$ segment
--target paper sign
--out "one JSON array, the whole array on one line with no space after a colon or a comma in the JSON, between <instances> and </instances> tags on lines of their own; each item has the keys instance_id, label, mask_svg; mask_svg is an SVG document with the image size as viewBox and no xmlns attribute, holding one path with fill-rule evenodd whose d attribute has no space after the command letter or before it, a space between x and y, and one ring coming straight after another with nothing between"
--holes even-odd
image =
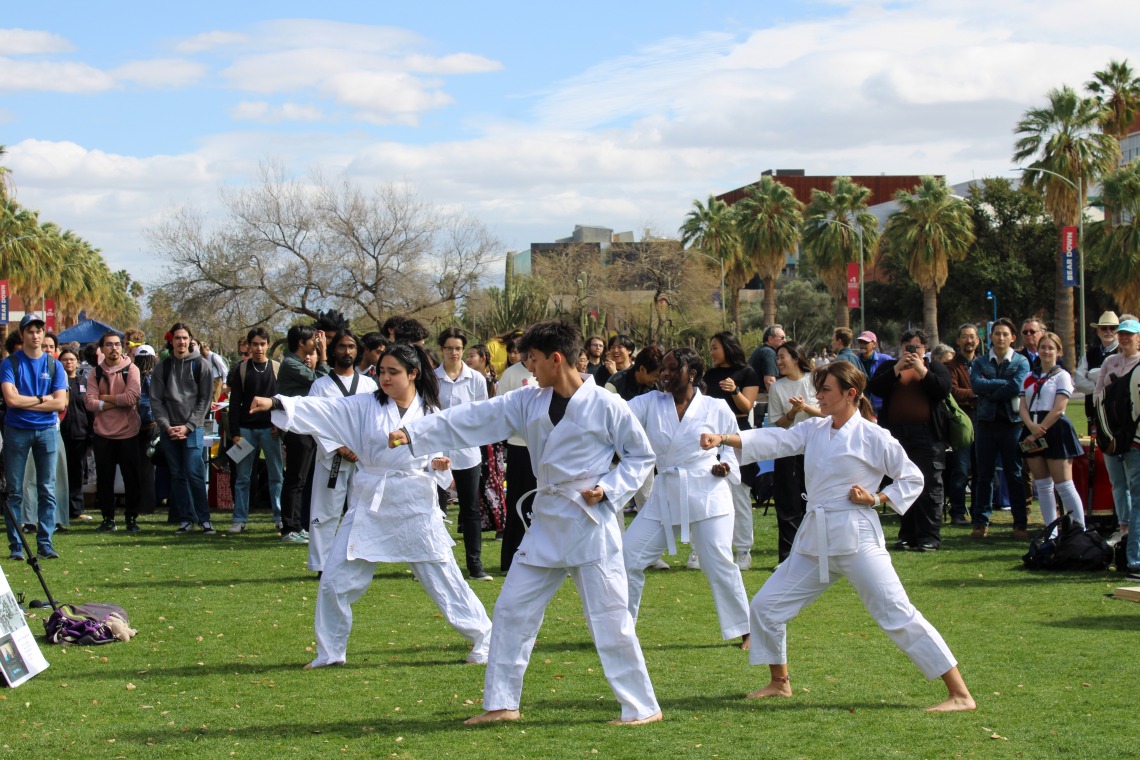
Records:
<instances>
[{"instance_id":1,"label":"paper sign","mask_svg":"<svg viewBox=\"0 0 1140 760\"><path fill-rule=\"evenodd\" d=\"M227 455L236 463L241 462L255 450L255 447L244 438L235 441L232 447L227 451Z\"/></svg>"},{"instance_id":2,"label":"paper sign","mask_svg":"<svg viewBox=\"0 0 1140 760\"><path fill-rule=\"evenodd\" d=\"M9 686L16 687L47 668L48 664L41 652L4 574L0 568L0 671Z\"/></svg>"}]
</instances>

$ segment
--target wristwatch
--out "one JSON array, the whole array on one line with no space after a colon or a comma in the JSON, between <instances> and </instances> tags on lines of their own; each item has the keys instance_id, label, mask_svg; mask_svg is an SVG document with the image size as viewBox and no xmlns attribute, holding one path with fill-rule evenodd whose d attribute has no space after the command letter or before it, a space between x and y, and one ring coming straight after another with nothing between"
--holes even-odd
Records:
<instances>
[{"instance_id":1,"label":"wristwatch","mask_svg":"<svg viewBox=\"0 0 1140 760\"><path fill-rule=\"evenodd\" d=\"M44 401L43 396L41 395L39 396L37 396L38 402L38 404L42 405Z\"/></svg>"}]
</instances>

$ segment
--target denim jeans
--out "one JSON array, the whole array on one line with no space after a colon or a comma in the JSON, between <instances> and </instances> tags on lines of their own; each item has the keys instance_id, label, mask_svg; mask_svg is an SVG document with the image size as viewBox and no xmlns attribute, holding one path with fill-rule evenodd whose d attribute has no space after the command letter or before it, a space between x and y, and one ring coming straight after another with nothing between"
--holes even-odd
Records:
<instances>
[{"instance_id":1,"label":"denim jeans","mask_svg":"<svg viewBox=\"0 0 1140 760\"><path fill-rule=\"evenodd\" d=\"M1112 487L1114 507L1119 526L1123 527L1130 524L1131 505L1134 501L1132 494L1136 492L1130 486L1124 460L1131 454L1134 458L1138 449L1130 448L1125 456L1105 455L1103 459Z\"/></svg>"},{"instance_id":2,"label":"denim jeans","mask_svg":"<svg viewBox=\"0 0 1140 760\"><path fill-rule=\"evenodd\" d=\"M30 515L23 515L23 503L26 466L29 455L34 459L37 475L36 490L38 498L38 521L36 538L39 554L52 549L52 538L56 523L55 478L59 437L56 429L34 430L13 427L6 425L4 429L4 445L3 454L8 493L8 503L17 519L29 520ZM21 528L20 524L12 525L5 514L9 551L22 551L18 532Z\"/></svg>"},{"instance_id":3,"label":"denim jeans","mask_svg":"<svg viewBox=\"0 0 1140 760\"><path fill-rule=\"evenodd\" d=\"M963 518L967 516L966 497L966 490L968 483L971 487L971 502L976 503L976 483L972 481L971 476L976 474L976 468L974 464L974 455L975 447L972 445L966 449L950 451L946 456L946 494L950 516L954 518Z\"/></svg>"},{"instance_id":4,"label":"denim jeans","mask_svg":"<svg viewBox=\"0 0 1140 760\"><path fill-rule=\"evenodd\" d=\"M234 502L233 523L247 523L249 514L250 484L253 468L258 458L258 451L264 453L268 475L268 484L274 522L281 521L281 498L283 479L282 456L282 444L279 438L272 437L273 428L240 428L240 436L254 447L253 451L237 464L237 477L234 489Z\"/></svg>"},{"instance_id":5,"label":"denim jeans","mask_svg":"<svg viewBox=\"0 0 1140 760\"><path fill-rule=\"evenodd\" d=\"M1129 498L1131 505L1130 513L1125 518L1129 527L1126 550L1127 565L1131 571L1140 571L1140 450L1133 445L1122 457L1113 457L1105 456L1104 460L1108 469L1117 506L1117 515L1121 514L1120 503L1125 498Z\"/></svg>"},{"instance_id":6,"label":"denim jeans","mask_svg":"<svg viewBox=\"0 0 1140 760\"><path fill-rule=\"evenodd\" d=\"M972 513L972 522L976 526L989 524L993 508L995 470L1000 456L1001 462L1008 490L1014 528L1026 528L1028 520L1022 476L1022 462L1018 441L1022 428L1021 424L1001 425L990 425L980 422L975 431L975 447L977 471L976 482L977 486Z\"/></svg>"},{"instance_id":7,"label":"denim jeans","mask_svg":"<svg viewBox=\"0 0 1140 760\"><path fill-rule=\"evenodd\" d=\"M171 497L174 501L182 522L202 524L210 520L205 477L205 465L203 445L203 432L200 427L189 434L185 440L171 440L165 432L161 435L161 442L164 449L164 454L171 479Z\"/></svg>"}]
</instances>

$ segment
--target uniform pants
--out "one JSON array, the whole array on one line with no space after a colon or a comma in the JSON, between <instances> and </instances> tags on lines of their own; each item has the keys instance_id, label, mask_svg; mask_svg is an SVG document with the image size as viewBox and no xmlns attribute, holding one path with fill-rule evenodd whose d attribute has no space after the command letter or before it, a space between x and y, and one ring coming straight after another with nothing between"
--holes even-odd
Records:
<instances>
[{"instance_id":1,"label":"uniform pants","mask_svg":"<svg viewBox=\"0 0 1140 760\"><path fill-rule=\"evenodd\" d=\"M748 604L740 569L733 561L731 546L734 515L724 514L689 523L692 548L700 558L701 569L709 582L720 624L722 636L725 640L736 638L749 632ZM623 554L628 580L628 610L636 623L645 581L645 569L660 557L667 547L664 523L656 519L639 515L632 523L623 538ZM679 541L680 525L670 526Z\"/></svg>"},{"instance_id":2,"label":"uniform pants","mask_svg":"<svg viewBox=\"0 0 1140 760\"><path fill-rule=\"evenodd\" d=\"M829 583L822 583L819 578L819 558L795 552L772 575L753 599L750 608L751 634L750 662L754 665L779 665L787 663L786 642L786 624L816 599L841 575L854 587L867 610L891 639L912 661L929 680L936 679L954 667L957 662L939 633L910 602L893 566L889 554L880 544L871 525L860 526L859 548L856 553L829 557Z\"/></svg>"},{"instance_id":3,"label":"uniform pants","mask_svg":"<svg viewBox=\"0 0 1140 760\"><path fill-rule=\"evenodd\" d=\"M494 610L494 631L485 679L483 709L488 710L519 710L524 676L547 605L564 581L568 571L577 588L588 627L598 652L605 675L621 707L623 720L645 719L659 711L628 605L627 582L622 555L615 553L598 562L582 566L551 568L516 562L507 576Z\"/></svg>"},{"instance_id":4,"label":"uniform pants","mask_svg":"<svg viewBox=\"0 0 1140 760\"><path fill-rule=\"evenodd\" d=\"M337 479L333 488L328 488L333 460L319 457L315 460L310 510L308 566L311 571L323 572L324 563L335 537L345 506L356 465L342 458Z\"/></svg>"},{"instance_id":5,"label":"uniform pants","mask_svg":"<svg viewBox=\"0 0 1140 760\"><path fill-rule=\"evenodd\" d=\"M345 662L348 639L352 624L351 605L361 597L371 583L377 563L359 559L347 560L347 550L354 512L350 510L345 516L325 560L316 602L315 625L317 656L312 665L319 666ZM408 562L410 569L450 625L474 646L468 659L473 662L486 662L492 625L481 602L464 579L453 557L449 557L443 562Z\"/></svg>"},{"instance_id":6,"label":"uniform pants","mask_svg":"<svg viewBox=\"0 0 1140 760\"><path fill-rule=\"evenodd\" d=\"M529 522L530 511L533 504L534 495L529 496L524 502L524 512L526 519L520 516L516 504L521 496L536 488L536 480L532 467L527 447L506 443L506 520L501 550L501 568L503 573L509 572L514 556L525 535Z\"/></svg>"},{"instance_id":7,"label":"uniform pants","mask_svg":"<svg viewBox=\"0 0 1140 760\"><path fill-rule=\"evenodd\" d=\"M732 548L737 552L750 552L754 541L752 499L751 489L749 485L730 483L730 488L732 495L735 516L732 538Z\"/></svg>"}]
</instances>

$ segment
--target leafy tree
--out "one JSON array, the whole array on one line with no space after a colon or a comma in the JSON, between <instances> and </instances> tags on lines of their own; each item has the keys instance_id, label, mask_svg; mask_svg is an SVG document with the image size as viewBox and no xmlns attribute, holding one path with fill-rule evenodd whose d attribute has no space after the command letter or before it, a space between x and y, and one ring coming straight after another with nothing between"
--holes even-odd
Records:
<instances>
[{"instance_id":1,"label":"leafy tree","mask_svg":"<svg viewBox=\"0 0 1140 760\"><path fill-rule=\"evenodd\" d=\"M894 196L900 208L887 219L880 246L884 254L899 258L923 293L923 325L933 345L938 342L938 292L945 285L950 262L964 259L974 239L971 210L968 204L953 195L943 179L924 175L912 193L901 189Z\"/></svg>"},{"instance_id":2,"label":"leafy tree","mask_svg":"<svg viewBox=\"0 0 1140 760\"><path fill-rule=\"evenodd\" d=\"M1134 313L1140 312L1140 162L1134 161L1104 178L1102 185L1104 205L1119 210L1124 221L1110 227L1108 219L1089 225L1086 229L1086 245L1091 260L1096 264L1099 271L1096 280L1099 287L1112 295L1122 310Z\"/></svg>"},{"instance_id":3,"label":"leafy tree","mask_svg":"<svg viewBox=\"0 0 1140 760\"><path fill-rule=\"evenodd\" d=\"M741 322L739 292L752 276L751 265L743 253L736 214L728 204L710 195L706 204L694 199L693 206L680 229L682 245L698 249L723 263L725 284L731 296L734 329L739 333Z\"/></svg>"},{"instance_id":4,"label":"leafy tree","mask_svg":"<svg viewBox=\"0 0 1140 760\"><path fill-rule=\"evenodd\" d=\"M776 281L785 267L787 254L798 248L802 235L804 204L797 200L793 190L769 175L764 175L758 184L749 187L744 198L735 205L744 255L750 260L752 269L760 276L764 286L764 309L766 325L776 324Z\"/></svg>"},{"instance_id":5,"label":"leafy tree","mask_svg":"<svg viewBox=\"0 0 1140 760\"><path fill-rule=\"evenodd\" d=\"M847 265L858 260L860 248L860 236L865 265L869 267L874 260L878 241L878 221L867 209L872 190L853 181L848 177L837 177L833 183L831 192L814 189L806 210L803 233L803 251L808 264L818 273L832 295L835 311L835 325L847 327L851 323L847 304Z\"/></svg>"},{"instance_id":6,"label":"leafy tree","mask_svg":"<svg viewBox=\"0 0 1140 760\"><path fill-rule=\"evenodd\" d=\"M1116 138L1098 131L1103 109L1095 99L1081 97L1068 85L1048 92L1048 105L1029 109L1015 127L1015 134L1023 135L1016 141L1013 160L1018 163L1031 160L1022 177L1023 185L1034 187L1044 194L1046 210L1059 225L1077 225L1087 199L1089 185L1113 169L1120 151ZM1064 345L1064 357L1068 366L1076 366L1076 349L1074 339L1074 290L1063 285L1063 253L1057 245L1057 264L1054 276L1056 330Z\"/></svg>"}]
</instances>

